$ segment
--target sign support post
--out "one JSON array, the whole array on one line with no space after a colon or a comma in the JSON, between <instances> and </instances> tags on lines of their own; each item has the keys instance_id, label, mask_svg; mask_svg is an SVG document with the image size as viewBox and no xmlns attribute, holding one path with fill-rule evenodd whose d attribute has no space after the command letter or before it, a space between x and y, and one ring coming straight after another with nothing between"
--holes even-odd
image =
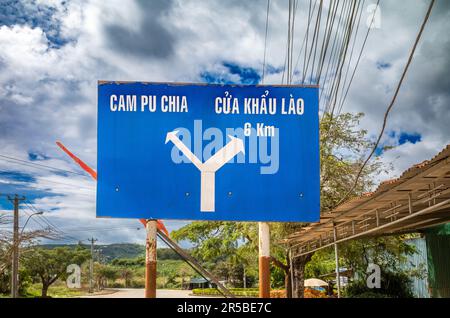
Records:
<instances>
[{"instance_id":1,"label":"sign support post","mask_svg":"<svg viewBox=\"0 0 450 318\"><path fill-rule=\"evenodd\" d=\"M270 231L269 224L265 222L258 222L259 236L259 298L270 298Z\"/></svg>"},{"instance_id":2,"label":"sign support post","mask_svg":"<svg viewBox=\"0 0 450 318\"><path fill-rule=\"evenodd\" d=\"M157 220L148 220L146 226L146 235L147 233L146 242L146 260L145 283L145 298L156 298L156 287L157 265Z\"/></svg>"}]
</instances>

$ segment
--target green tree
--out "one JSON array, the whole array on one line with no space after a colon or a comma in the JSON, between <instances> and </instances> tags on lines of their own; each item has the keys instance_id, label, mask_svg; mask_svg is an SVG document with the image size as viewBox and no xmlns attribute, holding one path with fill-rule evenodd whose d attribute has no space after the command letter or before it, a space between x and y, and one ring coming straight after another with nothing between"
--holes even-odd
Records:
<instances>
[{"instance_id":1,"label":"green tree","mask_svg":"<svg viewBox=\"0 0 450 318\"><path fill-rule=\"evenodd\" d=\"M321 190L321 212L329 211L335 207L354 185L356 177L369 151L373 148L374 144L372 140L367 137L367 131L359 128L360 121L364 113L359 113L355 115L350 113L345 113L333 118L328 114L324 115L320 123L320 160L321 180L320 184ZM386 171L386 167L382 166L381 162L375 158L373 162L369 162L364 169L359 178L353 191L347 197L357 196L370 190L374 186L373 175L382 171Z\"/></svg>"},{"instance_id":2,"label":"green tree","mask_svg":"<svg viewBox=\"0 0 450 318\"><path fill-rule=\"evenodd\" d=\"M186 285L189 281L190 277L194 275L193 269L188 266L190 265L188 265L183 262L183 263L180 267L178 272L178 276L180 279L180 288L183 289L187 289L187 287Z\"/></svg>"},{"instance_id":3,"label":"green tree","mask_svg":"<svg viewBox=\"0 0 450 318\"><path fill-rule=\"evenodd\" d=\"M119 276L119 270L114 266L110 266L112 265L97 263L97 261L94 265L94 278L98 289L102 289L108 286L109 281L115 281Z\"/></svg>"},{"instance_id":4,"label":"green tree","mask_svg":"<svg viewBox=\"0 0 450 318\"><path fill-rule=\"evenodd\" d=\"M145 265L145 257L137 257L135 258L123 258L113 259L111 262L112 265L122 267L140 267Z\"/></svg>"},{"instance_id":5,"label":"green tree","mask_svg":"<svg viewBox=\"0 0 450 318\"><path fill-rule=\"evenodd\" d=\"M66 247L60 247L52 249L45 249L37 247L32 247L23 252L24 265L23 265L31 276L40 280L42 284L41 295L43 297L47 297L48 289L51 285L59 279L65 279L67 276L67 265L74 264L80 265L89 259L90 255L89 251L82 247L77 247L74 249Z\"/></svg>"},{"instance_id":6,"label":"green tree","mask_svg":"<svg viewBox=\"0 0 450 318\"><path fill-rule=\"evenodd\" d=\"M131 269L124 267L123 267L119 269L120 278L124 280L124 287L127 288L130 284L131 280L133 277L134 273Z\"/></svg>"},{"instance_id":7,"label":"green tree","mask_svg":"<svg viewBox=\"0 0 450 318\"><path fill-rule=\"evenodd\" d=\"M334 248L327 248L318 251L313 254L310 261L306 264L305 269L305 278L315 278L331 273L335 272L335 267Z\"/></svg>"},{"instance_id":8,"label":"green tree","mask_svg":"<svg viewBox=\"0 0 450 318\"><path fill-rule=\"evenodd\" d=\"M404 236L386 236L382 237L356 240L343 243L339 245L340 254L343 260L343 265L347 267L360 276L365 276L366 270L370 263L377 264L386 271L398 272L403 271L402 265L406 260L408 255L413 255L416 251L414 246L406 243Z\"/></svg>"},{"instance_id":9,"label":"green tree","mask_svg":"<svg viewBox=\"0 0 450 318\"><path fill-rule=\"evenodd\" d=\"M253 266L258 263L251 259L255 257L255 247L257 243L257 223L228 222L217 222L202 221L198 222L193 222L171 233L172 237L176 240L189 240L197 246L192 250L192 254L207 267L208 267L217 275L221 278L238 285L243 285L244 270L243 266Z\"/></svg>"},{"instance_id":10,"label":"green tree","mask_svg":"<svg viewBox=\"0 0 450 318\"><path fill-rule=\"evenodd\" d=\"M356 279L349 285L346 296L353 297L369 296L375 293L374 297L397 297L401 298L412 297L411 282L411 277L423 277L423 271L419 270L408 271L404 266L408 255L416 254L416 249L405 240L409 236L382 236L384 237L362 239L346 242L340 245L341 260L342 264L354 272ZM369 264L377 264L381 269L381 289L368 289L366 282L366 271Z\"/></svg>"},{"instance_id":11,"label":"green tree","mask_svg":"<svg viewBox=\"0 0 450 318\"><path fill-rule=\"evenodd\" d=\"M0 293L5 294L10 292L12 253L13 248L12 244L13 240L13 234L11 231L0 228ZM56 233L50 228L45 228L45 229L26 231L19 236L19 246L21 251L29 247L34 245L42 238L52 239L56 237ZM21 280L19 282L19 293L23 293L27 286L28 277L26 271L20 273ZM0 225L7 225L12 227L12 223L13 219L10 213L5 214L0 212ZM19 253L20 261L21 263L23 261L22 257L22 253Z\"/></svg>"}]
</instances>

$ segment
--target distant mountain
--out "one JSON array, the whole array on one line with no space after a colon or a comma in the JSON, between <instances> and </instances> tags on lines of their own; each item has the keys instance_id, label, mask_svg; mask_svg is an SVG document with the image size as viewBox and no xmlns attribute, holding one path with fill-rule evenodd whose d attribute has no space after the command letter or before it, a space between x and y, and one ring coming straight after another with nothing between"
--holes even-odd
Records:
<instances>
[{"instance_id":1,"label":"distant mountain","mask_svg":"<svg viewBox=\"0 0 450 318\"><path fill-rule=\"evenodd\" d=\"M115 259L132 259L142 257L140 258L145 258L145 247L144 245L129 243L116 243L118 244L100 245L95 245L95 256L100 258L104 262L110 262ZM175 252L168 248L158 248L157 253L157 258L162 260L163 259L181 259ZM77 246L77 244L45 244L39 246L41 247L50 249L58 247L71 247L73 248ZM89 249L91 245L83 244L81 245Z\"/></svg>"},{"instance_id":2,"label":"distant mountain","mask_svg":"<svg viewBox=\"0 0 450 318\"><path fill-rule=\"evenodd\" d=\"M145 246L143 245L127 243L120 244L100 245L96 246L96 250L100 252L98 253L108 261L115 259L122 258L128 258L145 257Z\"/></svg>"},{"instance_id":3,"label":"distant mountain","mask_svg":"<svg viewBox=\"0 0 450 318\"><path fill-rule=\"evenodd\" d=\"M142 256L145 256L145 246L137 244L127 243L117 243L119 244L99 245L95 245L96 256L100 255L102 260L110 261L114 259L121 258L134 258ZM44 245L40 245L41 247L50 249L58 247L74 247L78 244L46 244ZM90 248L90 246L86 244L82 244L85 248Z\"/></svg>"}]
</instances>

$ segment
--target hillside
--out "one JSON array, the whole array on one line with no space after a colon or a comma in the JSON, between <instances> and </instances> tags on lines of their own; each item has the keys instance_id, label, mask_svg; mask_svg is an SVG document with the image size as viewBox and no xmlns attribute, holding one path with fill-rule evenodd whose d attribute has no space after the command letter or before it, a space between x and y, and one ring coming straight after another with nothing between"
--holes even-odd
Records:
<instances>
[{"instance_id":1,"label":"hillside","mask_svg":"<svg viewBox=\"0 0 450 318\"><path fill-rule=\"evenodd\" d=\"M129 243L114 243L116 244L102 245L95 245L96 255L100 255L102 260L106 262L110 262L115 259L132 259L140 257L145 257L145 247L144 245ZM157 252L157 256L159 260L168 259L181 259L178 255L169 248L158 248ZM45 244L39 246L45 248L68 247L73 247L78 246L75 244ZM86 248L90 248L90 245L83 244Z\"/></svg>"}]
</instances>

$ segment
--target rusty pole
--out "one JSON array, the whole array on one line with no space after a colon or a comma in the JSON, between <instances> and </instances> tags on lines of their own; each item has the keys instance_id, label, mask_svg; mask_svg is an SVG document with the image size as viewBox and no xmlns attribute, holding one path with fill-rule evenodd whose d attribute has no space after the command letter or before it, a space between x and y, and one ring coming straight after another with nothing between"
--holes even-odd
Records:
<instances>
[{"instance_id":1,"label":"rusty pole","mask_svg":"<svg viewBox=\"0 0 450 318\"><path fill-rule=\"evenodd\" d=\"M156 287L157 265L157 220L148 220L146 224L146 230L147 234L146 241L146 260L145 283L145 298L156 298Z\"/></svg>"},{"instance_id":2,"label":"rusty pole","mask_svg":"<svg viewBox=\"0 0 450 318\"><path fill-rule=\"evenodd\" d=\"M259 298L270 298L270 229L268 223L262 222L258 222L259 234Z\"/></svg>"}]
</instances>

